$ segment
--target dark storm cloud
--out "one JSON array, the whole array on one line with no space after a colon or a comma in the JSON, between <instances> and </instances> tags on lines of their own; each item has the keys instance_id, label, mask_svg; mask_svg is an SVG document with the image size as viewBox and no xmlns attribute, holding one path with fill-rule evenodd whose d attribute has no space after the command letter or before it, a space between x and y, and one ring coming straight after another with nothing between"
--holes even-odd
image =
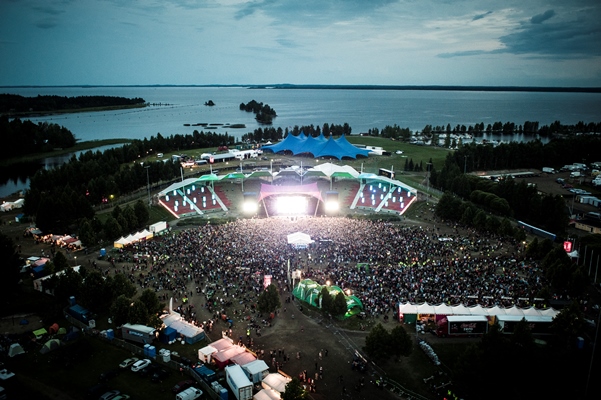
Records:
<instances>
[{"instance_id":1,"label":"dark storm cloud","mask_svg":"<svg viewBox=\"0 0 601 400\"><path fill-rule=\"evenodd\" d=\"M505 52L520 54L527 54L538 55L546 57L569 58L576 56L592 57L601 55L601 26L595 16L583 13L575 20L567 20L552 23L550 19L556 14L551 10L532 18L529 23L525 23L513 32L499 38L506 48Z\"/></svg>"},{"instance_id":2,"label":"dark storm cloud","mask_svg":"<svg viewBox=\"0 0 601 400\"><path fill-rule=\"evenodd\" d=\"M477 49L439 54L439 57L444 58L506 53L513 54L528 55L532 57L553 58L557 59L586 58L601 56L601 24L599 24L600 10L599 6L591 8L584 8L573 14L566 16L557 13L553 10L549 10L525 20L507 34L500 36L498 40L502 47L494 50L487 50Z\"/></svg>"},{"instance_id":3,"label":"dark storm cloud","mask_svg":"<svg viewBox=\"0 0 601 400\"><path fill-rule=\"evenodd\" d=\"M484 18L489 15L492 14L492 11L488 11L488 12L474 16L472 20L473 21L479 20Z\"/></svg>"}]
</instances>

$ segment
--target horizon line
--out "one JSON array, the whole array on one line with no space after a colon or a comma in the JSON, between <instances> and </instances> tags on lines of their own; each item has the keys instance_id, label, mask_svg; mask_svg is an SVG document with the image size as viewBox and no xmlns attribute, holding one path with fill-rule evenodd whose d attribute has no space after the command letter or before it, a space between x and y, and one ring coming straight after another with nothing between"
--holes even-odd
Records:
<instances>
[{"instance_id":1,"label":"horizon line","mask_svg":"<svg viewBox=\"0 0 601 400\"><path fill-rule=\"evenodd\" d=\"M50 85L0 85L0 88L85 88L122 87L124 88L131 87L237 87L253 89L327 89L390 90L439 90L462 91L534 91L557 92L587 92L594 93L601 92L601 87L561 86L521 86L501 85L497 86L475 85L394 85L338 84L295 84L281 83L279 84L116 84L112 85L94 84Z\"/></svg>"}]
</instances>

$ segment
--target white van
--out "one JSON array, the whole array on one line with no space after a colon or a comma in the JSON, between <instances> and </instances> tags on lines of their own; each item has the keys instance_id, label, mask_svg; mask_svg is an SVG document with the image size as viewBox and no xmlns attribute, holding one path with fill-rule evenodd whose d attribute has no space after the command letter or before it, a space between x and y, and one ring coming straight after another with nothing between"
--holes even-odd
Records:
<instances>
[{"instance_id":1,"label":"white van","mask_svg":"<svg viewBox=\"0 0 601 400\"><path fill-rule=\"evenodd\" d=\"M193 387L191 387L177 394L176 395L176 400L193 400L197 399L201 397L203 393L200 389Z\"/></svg>"}]
</instances>

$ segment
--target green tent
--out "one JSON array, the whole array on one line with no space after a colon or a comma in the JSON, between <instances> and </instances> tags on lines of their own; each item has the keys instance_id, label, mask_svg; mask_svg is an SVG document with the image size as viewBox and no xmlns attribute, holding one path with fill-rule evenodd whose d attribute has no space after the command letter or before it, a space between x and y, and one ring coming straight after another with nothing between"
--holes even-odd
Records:
<instances>
[{"instance_id":1,"label":"green tent","mask_svg":"<svg viewBox=\"0 0 601 400\"><path fill-rule=\"evenodd\" d=\"M295 286L292 293L298 299L318 308L320 307L319 302L319 296L324 286L310 279L300 280L298 285ZM340 293L344 293L347 306L347 311L343 318L347 318L363 310L363 306L361 300L357 297L353 295L346 295L340 287L336 286L329 286L329 294L333 297Z\"/></svg>"}]
</instances>

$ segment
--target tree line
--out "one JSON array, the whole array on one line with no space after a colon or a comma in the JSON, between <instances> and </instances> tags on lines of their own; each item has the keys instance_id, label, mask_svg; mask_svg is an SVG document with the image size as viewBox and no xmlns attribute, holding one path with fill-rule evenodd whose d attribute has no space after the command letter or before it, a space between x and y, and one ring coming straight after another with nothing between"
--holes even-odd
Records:
<instances>
[{"instance_id":1,"label":"tree line","mask_svg":"<svg viewBox=\"0 0 601 400\"><path fill-rule=\"evenodd\" d=\"M3 144L0 148L0 157L5 159L17 157L29 154L48 152L58 148L64 149L73 147L77 141L72 132L65 128L53 123L42 122L35 124L29 120L22 121L18 118L9 121L8 116L4 115L0 117L0 135Z\"/></svg>"},{"instance_id":2,"label":"tree line","mask_svg":"<svg viewBox=\"0 0 601 400\"><path fill-rule=\"evenodd\" d=\"M39 95L35 97L29 97L13 94L0 94L0 114L11 113L27 113L85 109L91 108L112 107L139 106L146 103L144 99L140 98L129 98L113 96L78 96L72 97L52 95Z\"/></svg>"},{"instance_id":3,"label":"tree line","mask_svg":"<svg viewBox=\"0 0 601 400\"><path fill-rule=\"evenodd\" d=\"M441 170L431 169L430 182L433 187L455 194L457 198L447 195L439 202L438 213L442 217L478 226L488 223L481 215L475 224L474 219L480 210L493 218L489 223L500 228L500 223L494 222L495 217L514 218L561 235L567 227L568 219L565 210L566 205L563 197L559 195L540 195L535 188L524 181L517 181L509 176L498 182L467 174L472 171L484 171L526 168L541 168L545 166L559 166L583 160L591 160L601 153L601 138L585 135L567 139L555 139L544 146L539 140L523 143L512 142L494 147L470 143L460 147L456 152L449 153Z\"/></svg>"},{"instance_id":4,"label":"tree line","mask_svg":"<svg viewBox=\"0 0 601 400\"><path fill-rule=\"evenodd\" d=\"M348 123L345 123L341 125L324 123L323 126L309 125L300 126L296 125L294 127L282 129L281 127L275 128L259 128L242 136L242 141L258 143L270 141L277 141L281 140L289 134L297 136L302 132L306 135L316 137L320 136L323 132L324 137L332 136L351 135L352 129Z\"/></svg>"},{"instance_id":5,"label":"tree line","mask_svg":"<svg viewBox=\"0 0 601 400\"><path fill-rule=\"evenodd\" d=\"M522 124L517 125L513 122L504 122L498 121L486 125L482 122L471 125L458 124L453 127L449 124L445 126L440 126L426 125L421 131L423 135L442 134L469 134L477 137L486 134L494 134L507 135L522 134L528 136L535 136L548 137L556 135L565 135L588 134L601 132L601 122L596 123L592 122L587 123L580 121L575 124L568 125L562 124L559 120L547 125L540 126L539 121L526 121Z\"/></svg>"},{"instance_id":6,"label":"tree line","mask_svg":"<svg viewBox=\"0 0 601 400\"><path fill-rule=\"evenodd\" d=\"M145 140L135 140L130 143L103 151L89 151L81 153L79 157L73 156L67 163L50 170L41 169L30 179L30 187L25 196L24 212L34 217L41 231L68 231L70 226L85 219L92 220L94 216L93 207L146 187L147 183L154 184L164 181L170 181L180 175L180 164L167 159L163 162L144 163L145 157L160 152L184 151L199 148L215 147L219 145L230 145L234 143L234 138L226 134L207 133L195 131L190 135L173 135L164 138L160 133Z\"/></svg>"}]
</instances>

